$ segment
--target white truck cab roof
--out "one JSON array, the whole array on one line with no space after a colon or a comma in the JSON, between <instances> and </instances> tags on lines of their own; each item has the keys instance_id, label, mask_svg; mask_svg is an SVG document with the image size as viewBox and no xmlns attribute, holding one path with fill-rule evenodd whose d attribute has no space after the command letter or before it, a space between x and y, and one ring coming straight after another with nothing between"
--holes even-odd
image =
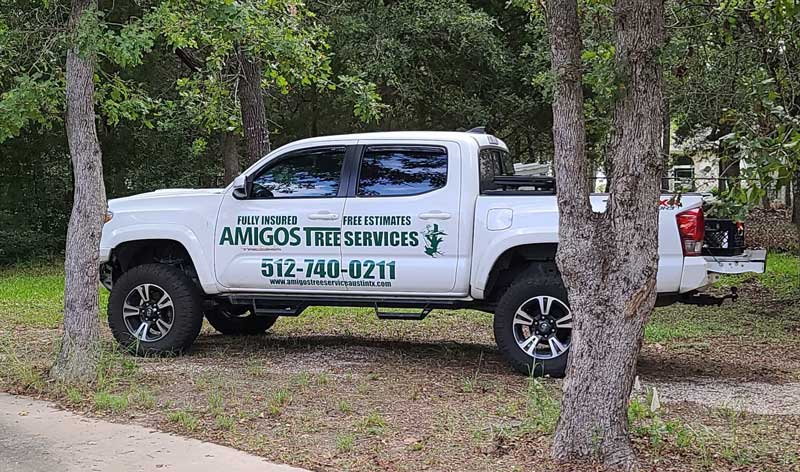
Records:
<instances>
[{"instance_id":1,"label":"white truck cab roof","mask_svg":"<svg viewBox=\"0 0 800 472\"><path fill-rule=\"evenodd\" d=\"M390 131L388 132L374 132L324 136L303 139L289 143L293 147L300 147L317 144L324 144L337 141L364 140L448 140L452 141L473 140L481 147L492 146L507 148L506 144L501 140L493 135L475 131ZM282 147L274 151L279 151Z\"/></svg>"}]
</instances>

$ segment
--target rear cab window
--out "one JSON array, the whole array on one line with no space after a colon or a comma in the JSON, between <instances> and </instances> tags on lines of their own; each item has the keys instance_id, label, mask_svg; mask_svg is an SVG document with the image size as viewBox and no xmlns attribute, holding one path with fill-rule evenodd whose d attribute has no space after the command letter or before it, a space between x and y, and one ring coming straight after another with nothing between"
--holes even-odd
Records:
<instances>
[{"instance_id":1,"label":"rear cab window","mask_svg":"<svg viewBox=\"0 0 800 472\"><path fill-rule=\"evenodd\" d=\"M513 160L509 152L499 148L482 148L479 154L479 167L480 193L491 190L499 190L501 187L494 182L495 177L502 176L511 176L515 175L514 171Z\"/></svg>"}]
</instances>

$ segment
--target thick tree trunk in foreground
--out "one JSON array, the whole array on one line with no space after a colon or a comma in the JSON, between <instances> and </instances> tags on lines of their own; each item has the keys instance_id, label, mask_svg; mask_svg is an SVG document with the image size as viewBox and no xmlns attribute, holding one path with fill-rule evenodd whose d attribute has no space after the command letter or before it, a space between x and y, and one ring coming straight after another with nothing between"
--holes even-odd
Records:
<instances>
[{"instance_id":1,"label":"thick tree trunk in foreground","mask_svg":"<svg viewBox=\"0 0 800 472\"><path fill-rule=\"evenodd\" d=\"M665 96L663 108L664 111L663 116L662 152L663 166L661 189L668 191L670 182L669 179L669 170L671 162L671 123L670 114L669 101Z\"/></svg>"},{"instance_id":2,"label":"thick tree trunk in foreground","mask_svg":"<svg viewBox=\"0 0 800 472\"><path fill-rule=\"evenodd\" d=\"M566 460L601 459L606 465L628 469L636 468L636 460L628 437L627 409L645 322L654 305L657 262L657 241L660 183L663 164L663 110L662 79L658 56L663 36L663 3L650 0L617 0L615 4L616 62L621 83L614 114L614 133L607 158L609 193L606 212L594 214L589 202L580 62L581 40L576 0L549 0L548 23L551 41L552 66L556 81L553 101L555 159L560 217L560 229L557 262L568 291L574 319L569 363L563 389L562 409L552 448L554 457Z\"/></svg>"},{"instance_id":3,"label":"thick tree trunk in foreground","mask_svg":"<svg viewBox=\"0 0 800 472\"><path fill-rule=\"evenodd\" d=\"M102 174L102 158L96 131L93 95L94 58L82 55L74 44L67 52L66 71L66 128L74 175L74 201L68 227L65 258L64 331L60 352L51 372L53 378L68 383L94 381L98 356L100 350L98 289L99 285L98 258L100 238L106 206L105 192ZM93 5L93 0L73 0L69 23L73 32L82 14Z\"/></svg>"},{"instance_id":4,"label":"thick tree trunk in foreground","mask_svg":"<svg viewBox=\"0 0 800 472\"><path fill-rule=\"evenodd\" d=\"M247 57L245 52L240 49L237 52L242 76L239 82L238 93L241 109L243 129L246 145L246 157L248 165L254 163L270 151L270 143L268 127L261 85L262 69L260 63L256 60L251 60Z\"/></svg>"},{"instance_id":5,"label":"thick tree trunk in foreground","mask_svg":"<svg viewBox=\"0 0 800 472\"><path fill-rule=\"evenodd\" d=\"M223 184L227 186L231 182L241 173L241 171L237 146L237 137L234 133L225 131L223 135L221 148L224 172L223 179Z\"/></svg>"},{"instance_id":6,"label":"thick tree trunk in foreground","mask_svg":"<svg viewBox=\"0 0 800 472\"><path fill-rule=\"evenodd\" d=\"M792 183L792 222L798 226L798 230L800 230L800 167L795 172L794 179Z\"/></svg>"}]
</instances>

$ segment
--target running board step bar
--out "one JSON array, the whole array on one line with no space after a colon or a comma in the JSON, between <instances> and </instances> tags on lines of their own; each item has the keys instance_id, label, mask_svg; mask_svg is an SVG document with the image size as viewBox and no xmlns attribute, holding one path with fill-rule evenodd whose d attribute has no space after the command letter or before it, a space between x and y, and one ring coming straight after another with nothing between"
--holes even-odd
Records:
<instances>
[{"instance_id":1,"label":"running board step bar","mask_svg":"<svg viewBox=\"0 0 800 472\"><path fill-rule=\"evenodd\" d=\"M262 299L250 296L239 296L233 295L226 297L232 305L245 305L250 307L256 316L276 317L281 316L299 316L308 306L302 303L290 304L280 304L268 299Z\"/></svg>"},{"instance_id":2,"label":"running board step bar","mask_svg":"<svg viewBox=\"0 0 800 472\"><path fill-rule=\"evenodd\" d=\"M434 308L427 306L423 308L418 312L409 312L387 311L381 311L381 308L376 304L374 307L376 315L379 319L394 320L423 320Z\"/></svg>"}]
</instances>

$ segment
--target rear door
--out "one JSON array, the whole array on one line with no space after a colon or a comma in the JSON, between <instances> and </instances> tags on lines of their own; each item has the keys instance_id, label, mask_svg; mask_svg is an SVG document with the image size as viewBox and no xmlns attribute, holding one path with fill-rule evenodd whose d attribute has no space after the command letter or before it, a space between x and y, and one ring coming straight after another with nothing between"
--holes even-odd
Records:
<instances>
[{"instance_id":1,"label":"rear door","mask_svg":"<svg viewBox=\"0 0 800 472\"><path fill-rule=\"evenodd\" d=\"M380 140L360 140L342 222L342 272L351 292L379 292L389 294L435 294L452 295L459 263L459 249L460 187L460 148L456 142L432 141L403 142Z\"/></svg>"}]
</instances>

